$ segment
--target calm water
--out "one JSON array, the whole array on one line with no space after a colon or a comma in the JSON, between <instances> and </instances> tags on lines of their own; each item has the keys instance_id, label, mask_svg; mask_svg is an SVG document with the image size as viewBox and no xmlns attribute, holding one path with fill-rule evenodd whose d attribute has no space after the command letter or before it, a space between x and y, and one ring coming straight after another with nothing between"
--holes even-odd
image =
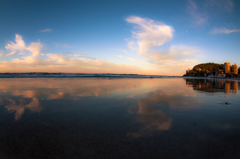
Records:
<instances>
[{"instance_id":1,"label":"calm water","mask_svg":"<svg viewBox=\"0 0 240 159\"><path fill-rule=\"evenodd\" d=\"M70 79L36 78L26 79L0 79L0 158L123 158L183 158L187 159L200 158L227 158L240 159L240 107L239 82L235 81L173 78L159 79L120 79L74 78Z\"/></svg>"}]
</instances>

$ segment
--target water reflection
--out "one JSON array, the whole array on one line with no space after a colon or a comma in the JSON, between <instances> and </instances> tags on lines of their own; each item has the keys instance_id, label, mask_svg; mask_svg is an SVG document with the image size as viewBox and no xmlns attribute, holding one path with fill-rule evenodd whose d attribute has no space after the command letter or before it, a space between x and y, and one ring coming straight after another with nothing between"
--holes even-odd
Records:
<instances>
[{"instance_id":1,"label":"water reflection","mask_svg":"<svg viewBox=\"0 0 240 159\"><path fill-rule=\"evenodd\" d=\"M60 100L60 98L63 102L76 101L81 101L85 98L93 97L104 96L108 94L113 91L129 91L141 87L146 84L146 81L140 80L137 82L131 79L126 82L122 80L118 79L114 80L104 79L96 79L92 78L88 79L44 79L38 78L40 79L1 79L0 88L0 93L2 97L0 99L0 104L5 106L6 110L11 113L15 113L15 120L19 120L27 108L32 112L39 112L42 110L42 106L41 102L47 100ZM151 83L147 85L151 87Z\"/></svg>"},{"instance_id":2,"label":"water reflection","mask_svg":"<svg viewBox=\"0 0 240 159\"><path fill-rule=\"evenodd\" d=\"M231 94L229 93L237 94L239 89L238 81L234 81L222 79L185 79L186 81L186 85L192 87L193 87L194 90L205 92L213 93L220 92L224 92L226 94Z\"/></svg>"},{"instance_id":3,"label":"water reflection","mask_svg":"<svg viewBox=\"0 0 240 159\"><path fill-rule=\"evenodd\" d=\"M11 113L15 113L15 120L18 120L21 116L24 113L25 109L29 109L32 112L40 112L42 108L39 103L39 100L36 98L31 98L30 101L30 103L28 99L17 99L19 100L11 99L6 99L6 100L8 104L4 107Z\"/></svg>"},{"instance_id":4,"label":"water reflection","mask_svg":"<svg viewBox=\"0 0 240 159\"><path fill-rule=\"evenodd\" d=\"M159 158L163 153L166 158L176 158L176 156L188 158L203 158L212 154L227 154L228 157L237 152L229 152L229 150L235 150L238 144L239 139L239 104L240 100L238 92L239 87L238 82L226 80L214 80L173 78L159 79L98 79L94 78L84 79L59 79L0 79L0 157L6 158L47 158L80 158L106 158L106 154L110 154L110 158ZM222 102L231 102L231 108L221 104L218 104ZM225 93L230 95L225 97Z\"/></svg>"},{"instance_id":5,"label":"water reflection","mask_svg":"<svg viewBox=\"0 0 240 159\"><path fill-rule=\"evenodd\" d=\"M138 106L132 106L130 107L128 112L131 113L133 113L134 109L138 109L137 112L137 117L134 123L137 122L142 124L142 127L136 132L131 132L126 135L131 136L135 138L142 136L150 135L156 131L159 130L167 130L170 128L172 119L171 118L170 116L166 114L158 108L155 108L150 105L149 105L143 101L139 101Z\"/></svg>"},{"instance_id":6,"label":"water reflection","mask_svg":"<svg viewBox=\"0 0 240 159\"><path fill-rule=\"evenodd\" d=\"M199 100L197 99L196 98L196 94L192 92L191 94L192 90L186 89L171 89L171 85L166 85L167 88L168 86L167 92L163 92L165 91L165 89L145 94L146 97L138 99L138 103L137 105L133 105L129 107L128 112L136 115L136 119L133 123L141 123L142 127L138 130L135 132L128 133L128 136L138 137L151 135L155 132L161 130L169 130L171 126L172 119L170 115L169 114L164 112L164 110L167 111L170 109L175 110L191 109L195 109L198 105Z\"/></svg>"},{"instance_id":7,"label":"water reflection","mask_svg":"<svg viewBox=\"0 0 240 159\"><path fill-rule=\"evenodd\" d=\"M1 96L0 101L0 105L4 106L9 113L15 113L15 120L19 120L26 110L28 110L33 113L35 112L39 112L43 109L44 105L41 104L45 101L59 101L67 103L73 101L81 102L87 98L109 96L115 95L116 99L125 101L125 106L128 101L124 98L130 98L136 101L136 104L129 106L128 112L137 116L137 118L135 122L143 124L143 128L133 136L142 136L136 134L144 134L144 132L152 132L156 130L168 130L171 125L171 117L164 112L161 108L177 109L181 110L186 109L194 109L198 106L197 104L201 99L197 98L197 91L208 92L220 92L237 94L239 87L237 81L224 80L194 79L111 79L98 79L94 78L72 79L50 79L1 79L0 88L1 88L0 92ZM186 88L184 82L188 86Z\"/></svg>"}]
</instances>

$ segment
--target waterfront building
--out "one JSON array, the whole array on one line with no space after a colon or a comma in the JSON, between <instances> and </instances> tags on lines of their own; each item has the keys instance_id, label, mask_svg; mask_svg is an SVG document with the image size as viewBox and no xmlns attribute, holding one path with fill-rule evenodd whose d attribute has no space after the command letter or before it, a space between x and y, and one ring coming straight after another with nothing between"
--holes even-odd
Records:
<instances>
[{"instance_id":1,"label":"waterfront building","mask_svg":"<svg viewBox=\"0 0 240 159\"><path fill-rule=\"evenodd\" d=\"M231 72L230 69L230 63L229 62L225 62L224 65L225 73L230 73Z\"/></svg>"},{"instance_id":2,"label":"waterfront building","mask_svg":"<svg viewBox=\"0 0 240 159\"><path fill-rule=\"evenodd\" d=\"M232 70L233 74L237 75L238 73L238 65L234 64L232 66Z\"/></svg>"}]
</instances>

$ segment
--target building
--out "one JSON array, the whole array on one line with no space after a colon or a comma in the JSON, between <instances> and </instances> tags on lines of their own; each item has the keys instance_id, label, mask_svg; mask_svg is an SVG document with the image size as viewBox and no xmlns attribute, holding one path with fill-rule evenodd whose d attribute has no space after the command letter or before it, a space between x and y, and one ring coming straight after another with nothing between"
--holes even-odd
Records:
<instances>
[{"instance_id":1,"label":"building","mask_svg":"<svg viewBox=\"0 0 240 159\"><path fill-rule=\"evenodd\" d=\"M233 74L237 75L238 73L238 65L234 64L232 66L232 70Z\"/></svg>"},{"instance_id":2,"label":"building","mask_svg":"<svg viewBox=\"0 0 240 159\"><path fill-rule=\"evenodd\" d=\"M225 74L226 73L230 73L231 72L230 67L230 63L229 62L225 62L224 65Z\"/></svg>"}]
</instances>

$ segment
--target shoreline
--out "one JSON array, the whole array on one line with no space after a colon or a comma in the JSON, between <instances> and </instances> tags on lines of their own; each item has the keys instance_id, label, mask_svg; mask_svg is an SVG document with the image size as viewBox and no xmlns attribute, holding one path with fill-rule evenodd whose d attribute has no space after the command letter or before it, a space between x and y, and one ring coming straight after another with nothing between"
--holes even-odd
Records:
<instances>
[{"instance_id":1,"label":"shoreline","mask_svg":"<svg viewBox=\"0 0 240 159\"><path fill-rule=\"evenodd\" d=\"M123 78L121 79L127 78L132 79L130 78L137 79L153 79L170 78L175 78L192 79L199 79L216 80L229 80L240 81L240 79L239 77L227 78L221 78L203 77L193 77L175 76L159 76L141 75L134 76L128 75L124 75L106 76L107 75L103 76L69 76L63 75L65 76L0 76L0 79L18 78L22 78L20 79L27 78L105 78L116 79Z\"/></svg>"},{"instance_id":2,"label":"shoreline","mask_svg":"<svg viewBox=\"0 0 240 159\"><path fill-rule=\"evenodd\" d=\"M140 78L138 79L145 78L151 78L149 79L156 78L183 78L188 79L186 78L195 79L211 79L232 80L240 80L240 77L233 77L229 78L223 77L203 77L185 76L176 76L158 75L148 75L130 74L119 74L101 73L59 73L44 73L31 72L27 73L0 73L0 78L136 78L134 79Z\"/></svg>"},{"instance_id":3,"label":"shoreline","mask_svg":"<svg viewBox=\"0 0 240 159\"><path fill-rule=\"evenodd\" d=\"M34 73L29 72L31 73L0 73L0 78L165 78L167 77L178 78L183 76L174 76L156 75L148 75L130 74L119 74L101 73L38 73L32 72Z\"/></svg>"}]
</instances>

